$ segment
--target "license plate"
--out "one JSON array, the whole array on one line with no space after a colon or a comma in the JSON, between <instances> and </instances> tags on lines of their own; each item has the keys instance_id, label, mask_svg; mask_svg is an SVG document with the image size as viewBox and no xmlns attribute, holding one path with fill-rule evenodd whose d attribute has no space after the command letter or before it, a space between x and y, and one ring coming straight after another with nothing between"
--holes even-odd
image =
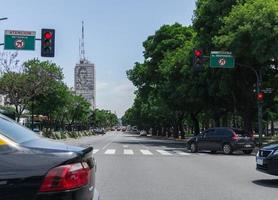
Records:
<instances>
[{"instance_id":1,"label":"license plate","mask_svg":"<svg viewBox=\"0 0 278 200\"><path fill-rule=\"evenodd\" d=\"M259 158L257 158L257 164L259 165L263 165L263 159Z\"/></svg>"},{"instance_id":2,"label":"license plate","mask_svg":"<svg viewBox=\"0 0 278 200\"><path fill-rule=\"evenodd\" d=\"M245 145L245 147L251 147L251 145Z\"/></svg>"}]
</instances>

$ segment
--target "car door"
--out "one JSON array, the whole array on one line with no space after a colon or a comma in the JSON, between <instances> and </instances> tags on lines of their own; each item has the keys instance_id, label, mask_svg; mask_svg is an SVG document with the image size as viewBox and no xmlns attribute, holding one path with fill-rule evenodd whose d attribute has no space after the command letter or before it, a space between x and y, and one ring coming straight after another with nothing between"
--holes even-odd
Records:
<instances>
[{"instance_id":1,"label":"car door","mask_svg":"<svg viewBox=\"0 0 278 200\"><path fill-rule=\"evenodd\" d=\"M0 163L0 192L1 196L0 199L13 200L22 200L33 199L35 195L39 188L42 178L39 176L44 174L43 173L39 174L34 171L32 167L34 165L34 161L28 156L28 152L25 151L12 142L8 140L4 140L0 132L0 158L1 162Z\"/></svg>"},{"instance_id":2,"label":"car door","mask_svg":"<svg viewBox=\"0 0 278 200\"><path fill-rule=\"evenodd\" d=\"M199 150L211 150L210 148L211 144L211 140L214 133L214 129L209 129L207 130L201 134L201 137L199 138L198 145Z\"/></svg>"},{"instance_id":3,"label":"car door","mask_svg":"<svg viewBox=\"0 0 278 200\"><path fill-rule=\"evenodd\" d=\"M215 129L210 129L206 132L204 146L204 150L216 150L215 145L216 136L215 135Z\"/></svg>"},{"instance_id":4,"label":"car door","mask_svg":"<svg viewBox=\"0 0 278 200\"><path fill-rule=\"evenodd\" d=\"M228 131L226 128L218 128L217 130L216 128L215 134L214 143L213 141L215 149L218 150L222 150L223 143L227 141L230 135L229 129Z\"/></svg>"}]
</instances>

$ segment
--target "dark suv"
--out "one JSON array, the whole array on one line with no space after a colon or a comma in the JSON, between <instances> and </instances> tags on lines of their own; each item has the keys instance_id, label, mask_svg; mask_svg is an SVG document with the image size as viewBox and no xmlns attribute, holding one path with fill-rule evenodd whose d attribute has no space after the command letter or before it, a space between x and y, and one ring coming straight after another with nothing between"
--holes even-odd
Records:
<instances>
[{"instance_id":1,"label":"dark suv","mask_svg":"<svg viewBox=\"0 0 278 200\"><path fill-rule=\"evenodd\" d=\"M260 149L257 154L256 159L257 170L258 170L265 173L273 175L278 175L278 144L276 143L272 143L274 144L270 144Z\"/></svg>"},{"instance_id":2,"label":"dark suv","mask_svg":"<svg viewBox=\"0 0 278 200\"><path fill-rule=\"evenodd\" d=\"M247 132L243 130L232 128L220 127L216 127L218 128L212 128L208 129L202 133L189 139L187 143L188 149L192 152L197 152L201 150L208 150L214 153L218 151L223 151L225 155L226 154L231 154L234 152L232 151L241 150L246 154L251 154L255 146L254 141L251 135Z\"/></svg>"}]
</instances>

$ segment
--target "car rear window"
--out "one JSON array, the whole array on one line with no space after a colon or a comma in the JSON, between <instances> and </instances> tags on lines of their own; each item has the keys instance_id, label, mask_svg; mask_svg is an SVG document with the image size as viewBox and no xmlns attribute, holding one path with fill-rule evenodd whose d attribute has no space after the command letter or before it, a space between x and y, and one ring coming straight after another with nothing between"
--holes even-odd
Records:
<instances>
[{"instance_id":1,"label":"car rear window","mask_svg":"<svg viewBox=\"0 0 278 200\"><path fill-rule=\"evenodd\" d=\"M250 137L250 135L247 131L235 129L234 128L234 132L240 137Z\"/></svg>"},{"instance_id":2,"label":"car rear window","mask_svg":"<svg viewBox=\"0 0 278 200\"><path fill-rule=\"evenodd\" d=\"M0 133L13 141L17 143L21 143L32 140L40 138L37 134L28 129L23 126L20 125L14 121L1 115L0 116Z\"/></svg>"}]
</instances>

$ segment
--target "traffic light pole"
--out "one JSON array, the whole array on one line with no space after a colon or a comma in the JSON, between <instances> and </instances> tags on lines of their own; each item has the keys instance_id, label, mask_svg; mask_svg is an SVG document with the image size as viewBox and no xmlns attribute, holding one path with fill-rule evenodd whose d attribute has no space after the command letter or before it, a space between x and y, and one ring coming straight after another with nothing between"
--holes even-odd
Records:
<instances>
[{"instance_id":1,"label":"traffic light pole","mask_svg":"<svg viewBox=\"0 0 278 200\"><path fill-rule=\"evenodd\" d=\"M258 117L258 123L259 139L259 145L261 148L262 144L262 137L263 129L262 125L263 119L263 103L261 101L257 100ZM257 95L261 92L262 78L262 74L260 69L259 73L252 67L245 65L240 64L238 65L249 69L253 71L256 76L256 91Z\"/></svg>"},{"instance_id":2,"label":"traffic light pole","mask_svg":"<svg viewBox=\"0 0 278 200\"><path fill-rule=\"evenodd\" d=\"M262 144L262 137L263 129L262 125L263 121L263 102L258 100L257 99L258 109L258 123L259 139L259 145L261 148ZM256 77L257 75L257 95L261 92L262 78L262 74L260 69L259 74L258 74L256 70L255 70L257 74Z\"/></svg>"}]
</instances>

